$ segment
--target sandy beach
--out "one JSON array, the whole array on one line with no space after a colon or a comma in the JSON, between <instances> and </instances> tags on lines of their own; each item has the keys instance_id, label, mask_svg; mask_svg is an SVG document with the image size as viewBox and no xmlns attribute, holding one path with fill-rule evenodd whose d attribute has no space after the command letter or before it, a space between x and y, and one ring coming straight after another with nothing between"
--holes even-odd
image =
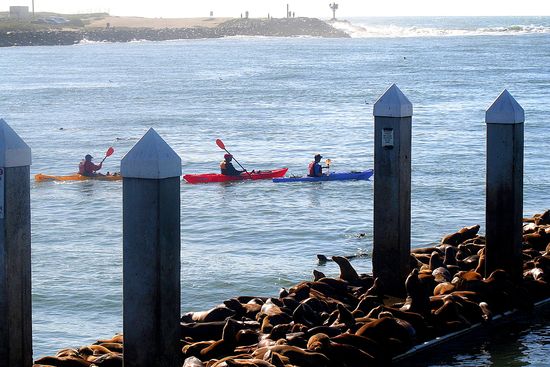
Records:
<instances>
[{"instance_id":1,"label":"sandy beach","mask_svg":"<svg viewBox=\"0 0 550 367\"><path fill-rule=\"evenodd\" d=\"M90 23L86 28L105 28L108 22L110 27L141 28L161 29L170 28L174 29L179 28L204 27L209 28L214 27L232 18L211 17L199 18L155 18L133 17L108 16L104 18L95 20Z\"/></svg>"}]
</instances>

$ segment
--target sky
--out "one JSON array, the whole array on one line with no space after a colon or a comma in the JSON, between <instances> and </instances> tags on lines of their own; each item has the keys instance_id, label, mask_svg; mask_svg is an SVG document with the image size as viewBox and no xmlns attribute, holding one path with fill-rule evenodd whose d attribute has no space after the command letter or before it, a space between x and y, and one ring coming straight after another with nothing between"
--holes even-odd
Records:
<instances>
[{"instance_id":1,"label":"sky","mask_svg":"<svg viewBox=\"0 0 550 367\"><path fill-rule=\"evenodd\" d=\"M107 12L112 15L174 18L195 17L207 17L212 10L215 17L239 17L242 12L249 11L250 17L265 17L269 14L275 17L285 17L287 3L296 16L327 18L333 17L329 4L333 1L321 0L159 0L152 1L136 0L34 0L35 12L48 11L68 14L98 12ZM550 0L385 0L341 0L335 2L340 6L336 14L337 18L360 16L435 16L504 16L539 15L550 16ZM0 0L0 11L6 11L13 5L27 5L32 9L32 0Z\"/></svg>"}]
</instances>

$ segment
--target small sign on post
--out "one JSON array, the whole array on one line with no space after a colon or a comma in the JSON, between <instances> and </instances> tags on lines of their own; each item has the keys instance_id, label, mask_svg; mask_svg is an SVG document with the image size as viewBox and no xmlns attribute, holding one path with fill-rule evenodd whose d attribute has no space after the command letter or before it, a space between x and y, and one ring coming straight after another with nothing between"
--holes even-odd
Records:
<instances>
[{"instance_id":1,"label":"small sign on post","mask_svg":"<svg viewBox=\"0 0 550 367\"><path fill-rule=\"evenodd\" d=\"M393 133L393 129L391 128L383 128L382 131L382 147L388 149L389 149L393 148L394 142Z\"/></svg>"}]
</instances>

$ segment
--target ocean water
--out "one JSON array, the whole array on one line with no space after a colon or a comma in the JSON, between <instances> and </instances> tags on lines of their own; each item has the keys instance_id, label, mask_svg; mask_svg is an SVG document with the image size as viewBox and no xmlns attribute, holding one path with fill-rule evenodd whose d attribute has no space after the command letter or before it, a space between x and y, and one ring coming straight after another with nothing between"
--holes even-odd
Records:
<instances>
[{"instance_id":1,"label":"ocean water","mask_svg":"<svg viewBox=\"0 0 550 367\"><path fill-rule=\"evenodd\" d=\"M235 38L162 42L90 43L64 47L20 47L0 49L0 114L33 149L32 173L67 174L75 171L80 160L89 152L99 161L111 145L116 152L105 161L104 171L119 171L121 159L148 129L152 126L181 157L183 173L216 172L223 154L214 141L220 137L234 157L249 170L289 167L289 174L303 174L315 152L331 159L333 172L373 168L373 103L394 82L413 104L412 201L412 246L436 244L442 236L467 225L480 224L484 234L485 186L485 110L506 88L525 109L524 215L530 216L548 209L550 116L550 18L358 18L336 24L352 33L352 39L284 38ZM235 295L277 296L279 289L310 278L314 268L334 277L339 272L334 264L318 265L316 255L365 255L351 262L359 272L371 273L373 181L287 184L256 182L181 186L182 280L182 312L208 309ZM120 182L35 183L31 178L32 234L33 324L34 358L53 354L61 348L82 346L122 331L122 186ZM458 350L442 361L430 361L432 366L511 365L543 365L550 350L547 337L550 333L547 312L540 321L527 322L511 331L515 337L479 342L479 348Z\"/></svg>"}]
</instances>

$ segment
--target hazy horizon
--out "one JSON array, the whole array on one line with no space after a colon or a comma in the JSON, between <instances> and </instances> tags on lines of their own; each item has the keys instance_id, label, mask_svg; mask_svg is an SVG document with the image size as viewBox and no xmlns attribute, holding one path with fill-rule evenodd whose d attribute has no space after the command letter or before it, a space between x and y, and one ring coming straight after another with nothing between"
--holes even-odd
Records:
<instances>
[{"instance_id":1,"label":"hazy horizon","mask_svg":"<svg viewBox=\"0 0 550 367\"><path fill-rule=\"evenodd\" d=\"M77 2L73 0L34 0L34 7L36 12L54 12L67 14L104 12L114 16L136 16L152 18L171 18L208 17L212 10L214 17L239 17L247 11L252 18L271 16L276 17L285 17L287 4L295 16L332 18L332 11L328 2L322 2L318 0L267 0L260 2L256 0L235 0L231 2L220 0L204 0L199 3L175 3L169 0L157 0L154 4L124 0L81 0ZM525 0L521 2L506 0L463 0L459 2L443 2L439 0L397 0L377 4L347 0L335 1L339 5L335 15L340 18L374 16L378 17L401 16L550 16L550 1L544 2L537 0ZM8 11L10 6L27 6L32 9L33 0L7 0L0 11Z\"/></svg>"}]
</instances>

